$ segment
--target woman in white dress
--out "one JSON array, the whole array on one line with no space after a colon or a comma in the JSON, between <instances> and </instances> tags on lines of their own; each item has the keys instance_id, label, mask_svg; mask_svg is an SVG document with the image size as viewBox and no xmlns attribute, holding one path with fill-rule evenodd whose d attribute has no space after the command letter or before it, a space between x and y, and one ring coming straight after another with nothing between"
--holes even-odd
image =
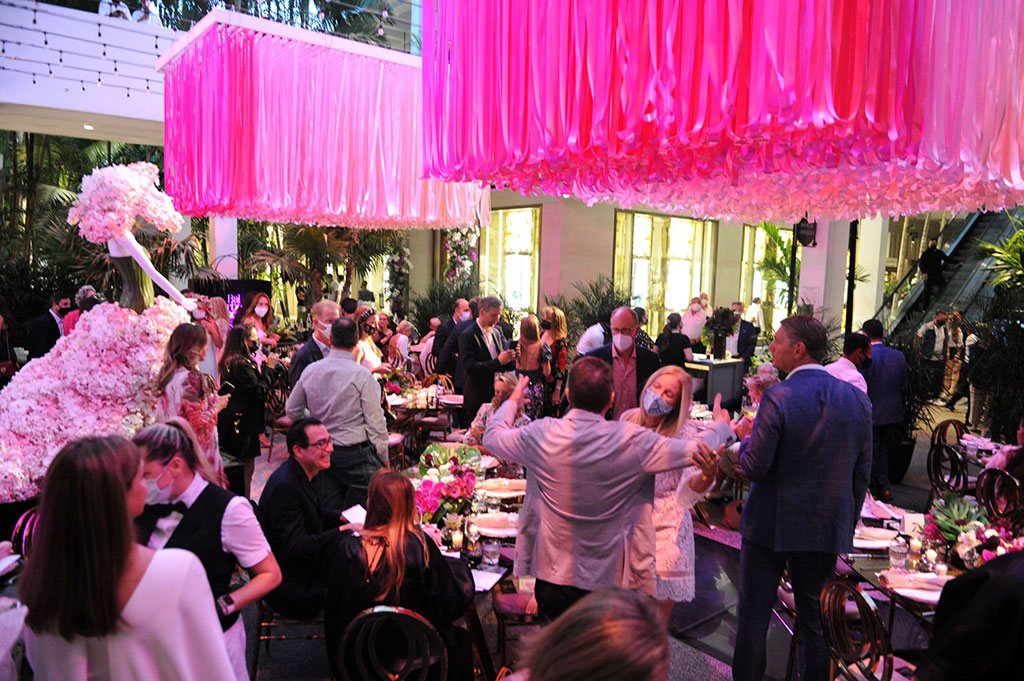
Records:
<instances>
[{"instance_id":1,"label":"woman in white dress","mask_svg":"<svg viewBox=\"0 0 1024 681\"><path fill-rule=\"evenodd\" d=\"M392 372L393 368L390 364L383 362L382 353L373 339L373 334L378 331L378 314L373 307L361 306L356 311L354 316L359 332L359 337L354 353L355 361L375 374L387 374Z\"/></svg>"},{"instance_id":2,"label":"woman in white dress","mask_svg":"<svg viewBox=\"0 0 1024 681\"><path fill-rule=\"evenodd\" d=\"M143 512L146 496L139 450L127 440L116 436L87 438L66 445L51 463L43 484L38 524L23 574L19 580L19 599L29 608L24 634L26 655L37 681L150 681L157 678L181 681L229 680L234 679L207 579L200 560L186 550L168 549L157 552L136 543L132 519Z\"/></svg>"},{"instance_id":3,"label":"woman in white dress","mask_svg":"<svg viewBox=\"0 0 1024 681\"><path fill-rule=\"evenodd\" d=\"M656 595L668 614L675 602L688 601L694 599L694 552L693 527L690 510L707 492L714 481L717 464L717 455L709 460L707 468L689 467L658 473L655 477L655 495L653 511L653 521L656 533ZM670 365L657 370L648 380L641 396L641 406L624 413L620 419L645 426L666 437L691 438L702 428L702 422L688 419L692 395L692 380L682 368Z\"/></svg>"}]
</instances>

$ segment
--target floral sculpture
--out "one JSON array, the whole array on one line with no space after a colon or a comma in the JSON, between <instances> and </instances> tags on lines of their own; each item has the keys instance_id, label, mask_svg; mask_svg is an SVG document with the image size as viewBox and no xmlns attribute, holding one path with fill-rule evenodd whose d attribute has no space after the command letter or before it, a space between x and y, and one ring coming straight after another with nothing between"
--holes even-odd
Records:
<instances>
[{"instance_id":1,"label":"floral sculpture","mask_svg":"<svg viewBox=\"0 0 1024 681\"><path fill-rule=\"evenodd\" d=\"M185 298L155 269L145 251L135 238L131 230L147 223L164 232L180 231L183 218L174 208L171 199L157 188L159 171L155 165L142 162L128 165L110 166L96 169L82 180L82 190L68 214L68 223L78 226L80 235L92 243L106 243L125 284L121 304L140 312L153 301L150 283L135 270L135 265L174 300L188 310L194 310L196 303Z\"/></svg>"},{"instance_id":2,"label":"floral sculpture","mask_svg":"<svg viewBox=\"0 0 1024 681\"><path fill-rule=\"evenodd\" d=\"M449 282L453 282L470 274L477 255L476 249L479 235L476 227L446 230L445 242L448 254L448 262L445 277Z\"/></svg>"},{"instance_id":3,"label":"floral sculpture","mask_svg":"<svg viewBox=\"0 0 1024 681\"><path fill-rule=\"evenodd\" d=\"M154 420L157 398L152 388L167 342L174 327L188 320L184 310L169 300L162 298L141 314L114 304L101 304L82 317L73 334L63 337L45 357L32 361L16 374L0 396L0 502L12 502L30 498L38 494L38 485L54 455L68 442L89 435L114 434L130 437Z\"/></svg>"},{"instance_id":4,"label":"floral sculpture","mask_svg":"<svg viewBox=\"0 0 1024 681\"><path fill-rule=\"evenodd\" d=\"M448 514L465 514L469 509L478 476L471 467L459 464L453 456L450 461L436 468L429 469L427 473L415 483L417 491L415 495L417 510L425 522L439 522Z\"/></svg>"}]
</instances>

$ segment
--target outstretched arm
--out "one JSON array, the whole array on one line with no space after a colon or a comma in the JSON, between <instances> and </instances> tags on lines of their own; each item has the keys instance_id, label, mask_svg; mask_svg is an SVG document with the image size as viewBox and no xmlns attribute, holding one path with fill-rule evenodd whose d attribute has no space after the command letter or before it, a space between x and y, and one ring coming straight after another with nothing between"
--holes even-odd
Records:
<instances>
[{"instance_id":1,"label":"outstretched arm","mask_svg":"<svg viewBox=\"0 0 1024 681\"><path fill-rule=\"evenodd\" d=\"M109 240L107 244L110 255L114 257L132 257L144 272L152 279L153 283L165 291L169 297L190 312L196 309L197 303L193 300L184 297L153 265L146 252L130 232L123 236Z\"/></svg>"}]
</instances>

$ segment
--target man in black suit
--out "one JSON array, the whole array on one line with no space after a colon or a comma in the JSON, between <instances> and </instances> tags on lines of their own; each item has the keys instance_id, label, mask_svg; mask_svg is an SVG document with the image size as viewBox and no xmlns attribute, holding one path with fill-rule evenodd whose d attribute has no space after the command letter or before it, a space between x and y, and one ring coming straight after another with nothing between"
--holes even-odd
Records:
<instances>
[{"instance_id":1,"label":"man in black suit","mask_svg":"<svg viewBox=\"0 0 1024 681\"><path fill-rule=\"evenodd\" d=\"M750 322L743 319L744 306L742 302L737 301L732 303L730 307L739 321L739 326L736 335L727 339L727 346L734 356L743 359L746 369L751 368L753 355L756 349L758 334L756 327ZM731 346L735 340L735 351Z\"/></svg>"},{"instance_id":2,"label":"man in black suit","mask_svg":"<svg viewBox=\"0 0 1024 681\"><path fill-rule=\"evenodd\" d=\"M457 373L457 368L459 348L458 344L459 338L464 331L475 326L479 310L478 308L479 298L475 297L469 301L470 318L462 321L455 325L441 346L435 339L434 348L439 348L437 355L436 373L451 375L457 392L461 393L463 388L462 378Z\"/></svg>"},{"instance_id":3,"label":"man in black suit","mask_svg":"<svg viewBox=\"0 0 1024 681\"><path fill-rule=\"evenodd\" d=\"M905 356L900 350L889 347L883 343L884 327L880 320L870 319L863 323L862 331L869 338L871 345L871 365L864 371L869 398L872 404L873 451L870 490L879 500L888 501L892 499L889 476L889 461L893 448L903 435L903 424L904 418L903 401L907 378L907 365Z\"/></svg>"},{"instance_id":4,"label":"man in black suit","mask_svg":"<svg viewBox=\"0 0 1024 681\"><path fill-rule=\"evenodd\" d=\"M326 509L322 504L324 479L320 472L330 467L333 445L327 428L317 419L305 418L294 422L287 435L288 459L277 468L268 480L259 502L261 524L281 568L283 582L264 599L277 612L292 619L312 619L323 609L327 577L341 534L338 529L341 522L340 509Z\"/></svg>"},{"instance_id":5,"label":"man in black suit","mask_svg":"<svg viewBox=\"0 0 1024 681\"><path fill-rule=\"evenodd\" d=\"M61 337L65 335L63 319L71 310L71 304L70 297L64 292L53 292L50 297L51 305L47 312L33 320L29 326L28 349L30 359L38 358L47 354Z\"/></svg>"},{"instance_id":6,"label":"man in black suit","mask_svg":"<svg viewBox=\"0 0 1024 681\"><path fill-rule=\"evenodd\" d=\"M641 393L648 379L660 366L659 356L655 353L635 345L634 339L639 328L639 321L635 311L626 307L621 307L612 312L611 323L612 342L589 353L585 356L596 357L613 367L614 401L610 417L616 421L626 411L639 406Z\"/></svg>"},{"instance_id":7,"label":"man in black suit","mask_svg":"<svg viewBox=\"0 0 1024 681\"><path fill-rule=\"evenodd\" d=\"M497 326L502 310L502 301L493 295L479 299L478 316L471 326L461 332L458 338L458 359L456 376L462 378L464 399L463 418L465 423L469 423L475 416L480 406L494 398L494 378L497 373L514 369L515 351L508 348L508 343Z\"/></svg>"},{"instance_id":8,"label":"man in black suit","mask_svg":"<svg viewBox=\"0 0 1024 681\"><path fill-rule=\"evenodd\" d=\"M325 298L313 304L310 314L314 330L312 336L301 348L292 359L289 370L289 388L293 389L304 371L309 365L322 359L329 354L331 346L330 342L331 324L341 316L341 306L332 300Z\"/></svg>"},{"instance_id":9,"label":"man in black suit","mask_svg":"<svg viewBox=\"0 0 1024 681\"><path fill-rule=\"evenodd\" d=\"M455 301L454 309L452 315L448 318L435 331L433 348L437 349L433 354L439 359L438 364L438 372L443 373L450 373L440 371L440 353L444 349L446 342L451 335L457 325L463 322L472 320L473 316L470 310L470 304L468 300L460 298Z\"/></svg>"}]
</instances>

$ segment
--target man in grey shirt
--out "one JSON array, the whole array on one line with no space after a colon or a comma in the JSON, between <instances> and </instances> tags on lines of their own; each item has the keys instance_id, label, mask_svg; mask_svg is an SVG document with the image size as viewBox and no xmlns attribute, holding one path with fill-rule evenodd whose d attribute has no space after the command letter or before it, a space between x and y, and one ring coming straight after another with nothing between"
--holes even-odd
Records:
<instances>
[{"instance_id":1,"label":"man in grey shirt","mask_svg":"<svg viewBox=\"0 0 1024 681\"><path fill-rule=\"evenodd\" d=\"M352 352L356 345L358 334L356 323L347 317L340 317L331 324L331 350L328 356L306 368L291 393L286 404L288 418L296 420L308 415L320 420L328 429L334 446L330 467L326 472L323 504L328 508L346 509L356 504L365 505L369 481L374 472L387 464L388 448L388 435L382 406L380 385L369 371L355 362Z\"/></svg>"}]
</instances>

